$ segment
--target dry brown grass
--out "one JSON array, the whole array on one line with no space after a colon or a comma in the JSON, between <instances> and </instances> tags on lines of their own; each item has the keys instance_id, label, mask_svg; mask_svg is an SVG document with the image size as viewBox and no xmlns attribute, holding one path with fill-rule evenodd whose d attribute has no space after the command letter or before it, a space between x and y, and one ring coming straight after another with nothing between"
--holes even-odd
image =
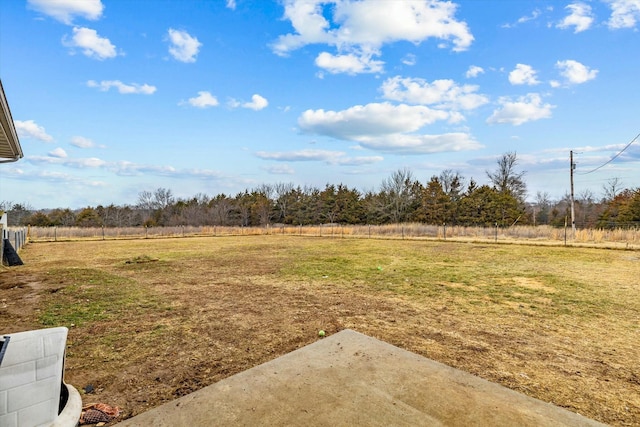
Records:
<instances>
[{"instance_id":1,"label":"dry brown grass","mask_svg":"<svg viewBox=\"0 0 640 427\"><path fill-rule=\"evenodd\" d=\"M471 242L523 243L550 246L572 246L629 249L640 249L640 229L589 229L577 230L574 234L570 229L556 228L549 226L514 226L505 228L434 225L414 223L384 225L352 225L328 224L312 226L272 225L264 227L212 226L132 227L109 228L95 227L28 227L29 239L34 242L86 240L141 239L210 236L287 235L341 238L448 240Z\"/></svg>"},{"instance_id":2,"label":"dry brown grass","mask_svg":"<svg viewBox=\"0 0 640 427\"><path fill-rule=\"evenodd\" d=\"M65 379L79 388L92 383L97 392L84 400L118 404L128 417L317 340L318 329L332 333L348 327L611 425L640 425L640 314L640 253L634 251L389 239L327 239L273 235L263 236L91 241L29 244L21 254L26 265L0 270L0 331L7 332L57 325L71 327Z\"/></svg>"}]
</instances>

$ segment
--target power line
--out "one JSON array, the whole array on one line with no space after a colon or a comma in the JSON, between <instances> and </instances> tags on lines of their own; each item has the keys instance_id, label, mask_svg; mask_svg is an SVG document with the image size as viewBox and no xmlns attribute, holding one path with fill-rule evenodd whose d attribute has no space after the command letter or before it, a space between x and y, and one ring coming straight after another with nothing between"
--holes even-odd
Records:
<instances>
[{"instance_id":1,"label":"power line","mask_svg":"<svg viewBox=\"0 0 640 427\"><path fill-rule=\"evenodd\" d=\"M631 140L627 145L614 156L606 162L603 164L590 171L581 173L577 173L577 174L582 175L586 175L594 172L600 169L610 163L623 153L626 149L630 146L640 137L640 132L636 137Z\"/></svg>"}]
</instances>

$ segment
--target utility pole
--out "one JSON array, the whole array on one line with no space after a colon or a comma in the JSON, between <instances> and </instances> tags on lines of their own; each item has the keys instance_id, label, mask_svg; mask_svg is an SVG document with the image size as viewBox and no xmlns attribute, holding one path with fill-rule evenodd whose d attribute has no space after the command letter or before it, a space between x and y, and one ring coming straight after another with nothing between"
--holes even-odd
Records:
<instances>
[{"instance_id":1,"label":"utility pole","mask_svg":"<svg viewBox=\"0 0 640 427\"><path fill-rule=\"evenodd\" d=\"M573 151L570 151L570 193L571 215L571 219L572 231L575 238L576 227L575 224L575 219L574 196L574 171L576 166L573 160Z\"/></svg>"}]
</instances>

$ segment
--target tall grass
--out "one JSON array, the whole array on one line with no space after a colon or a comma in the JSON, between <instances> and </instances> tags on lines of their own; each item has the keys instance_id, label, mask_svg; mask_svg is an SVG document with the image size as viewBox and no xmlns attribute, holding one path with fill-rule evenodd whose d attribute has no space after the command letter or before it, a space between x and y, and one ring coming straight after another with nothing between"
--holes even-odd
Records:
<instances>
[{"instance_id":1,"label":"tall grass","mask_svg":"<svg viewBox=\"0 0 640 427\"><path fill-rule=\"evenodd\" d=\"M29 227L28 238L30 242L67 241L86 239L96 240L131 239L148 239L205 236L276 235L309 236L332 238L418 239L510 243L524 243L545 245L560 245L591 246L613 248L640 249L640 229L582 229L573 233L571 229L556 228L548 226L515 226L506 228L492 227L441 226L412 223L385 225L351 225L327 224L311 226L273 225L258 227L220 226L124 227L119 228L93 227Z\"/></svg>"}]
</instances>

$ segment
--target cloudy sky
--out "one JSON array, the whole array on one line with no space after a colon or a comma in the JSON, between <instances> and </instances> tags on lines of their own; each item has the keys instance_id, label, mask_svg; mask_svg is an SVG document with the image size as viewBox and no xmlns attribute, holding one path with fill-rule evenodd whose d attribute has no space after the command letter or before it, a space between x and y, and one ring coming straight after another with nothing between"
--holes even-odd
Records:
<instances>
[{"instance_id":1,"label":"cloudy sky","mask_svg":"<svg viewBox=\"0 0 640 427\"><path fill-rule=\"evenodd\" d=\"M377 190L384 179L401 168L409 168L422 183L449 168L484 185L500 154L515 150L525 173L531 200L539 190L557 200L569 191L569 151L576 152L576 193L591 191L600 198L603 186L616 177L626 187L640 187L640 141L629 144L640 132L640 0L526 1L479 0L461 1L413 0L156 0L0 0L0 74L25 156L19 162L0 164L0 200L44 208L135 203L140 191L167 188L179 197L236 193L268 183L290 183L320 187L341 183L363 191Z\"/></svg>"}]
</instances>

